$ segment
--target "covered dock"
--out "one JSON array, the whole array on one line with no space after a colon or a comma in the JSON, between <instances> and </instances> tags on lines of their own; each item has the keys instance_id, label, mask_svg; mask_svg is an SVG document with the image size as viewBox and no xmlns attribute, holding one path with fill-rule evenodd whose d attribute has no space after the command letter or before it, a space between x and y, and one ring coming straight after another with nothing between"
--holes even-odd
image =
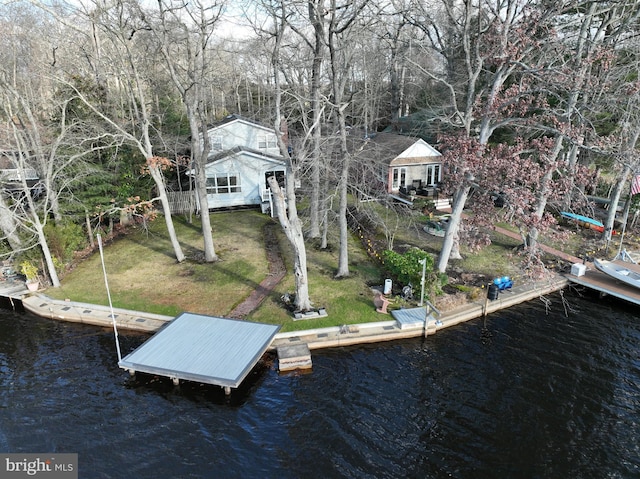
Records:
<instances>
[{"instance_id":1,"label":"covered dock","mask_svg":"<svg viewBox=\"0 0 640 479\"><path fill-rule=\"evenodd\" d=\"M119 367L132 373L141 372L168 377L177 385L181 379L222 386L229 395L232 388L237 388L253 368L270 345L280 326L188 313L182 313L170 322L139 347L119 361Z\"/></svg>"}]
</instances>

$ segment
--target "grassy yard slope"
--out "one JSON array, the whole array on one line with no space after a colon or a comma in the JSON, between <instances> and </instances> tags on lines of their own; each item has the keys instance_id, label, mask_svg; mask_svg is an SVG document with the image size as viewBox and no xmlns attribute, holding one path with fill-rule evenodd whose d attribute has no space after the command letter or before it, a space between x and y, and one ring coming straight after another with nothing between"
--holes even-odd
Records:
<instances>
[{"instance_id":1,"label":"grassy yard slope","mask_svg":"<svg viewBox=\"0 0 640 479\"><path fill-rule=\"evenodd\" d=\"M240 210L211 214L214 240L220 261L209 264L202 263L202 242L199 224L189 224L179 217L175 221L178 237L188 259L178 265L173 256L164 221L160 218L150 225L148 229L137 228L105 247L105 261L113 306L174 316L184 311L225 317L253 291L268 274L263 229L273 219L254 210ZM329 250L320 250L309 244L307 248L310 296L314 306L327 308L328 317L295 322L280 298L286 293L294 294L291 249L280 228L276 223L279 244L287 269L287 275L260 307L246 318L255 321L282 325L282 331L296 330L385 320L392 318L375 312L371 285L382 285L386 276L380 264L371 260L355 235L350 244L350 278L334 279L337 263L337 238L331 238ZM513 255L519 241L493 233L493 244L478 252L462 251L464 259L451 261L449 267L450 274L458 275L452 281L461 292L478 287L477 281L507 274L516 275L518 259ZM99 254L95 253L62 278L61 288L51 288L45 292L55 298L106 305L108 303ZM394 235L394 248L399 251L416 245L437 257L443 240L422 231L425 219L421 214L406 216ZM383 238L372 238L382 250L386 244Z\"/></svg>"},{"instance_id":2,"label":"grassy yard slope","mask_svg":"<svg viewBox=\"0 0 640 479\"><path fill-rule=\"evenodd\" d=\"M151 224L147 230L138 228L104 247L105 262L112 299L115 307L124 308L174 316L184 311L225 317L256 288L268 273L263 237L263 227L272 219L254 210L211 213L214 241L220 261L210 264L201 263L202 243L199 224L189 224L177 217L175 224L178 237L188 259L179 265L175 260L162 218ZM247 319L283 325L283 331L331 325L382 320L381 316L374 310L369 284L382 284L383 278L377 265L370 262L357 241L352 241L351 258L352 277L340 281L333 278L338 256L335 251L318 251L312 247L308 247L308 257L311 298L315 305L327 307L329 318L294 322L280 300L283 293L294 293L290 248L277 224L280 244L288 270L287 275L269 298ZM54 298L106 305L108 301L99 254L97 253L76 266L74 270L64 276L61 288L49 288L45 293Z\"/></svg>"}]
</instances>

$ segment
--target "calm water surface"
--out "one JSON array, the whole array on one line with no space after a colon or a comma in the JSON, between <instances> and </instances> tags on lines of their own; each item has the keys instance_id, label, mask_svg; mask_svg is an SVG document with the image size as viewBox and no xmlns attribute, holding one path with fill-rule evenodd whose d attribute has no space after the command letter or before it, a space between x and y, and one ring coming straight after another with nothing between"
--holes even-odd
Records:
<instances>
[{"instance_id":1,"label":"calm water surface","mask_svg":"<svg viewBox=\"0 0 640 479\"><path fill-rule=\"evenodd\" d=\"M268 362L255 370L245 385L228 399L217 387L189 384L174 388L170 381L149 376L133 379L117 367L112 333L93 327L52 321L0 309L0 452L78 452L80 478L331 478L629 478L640 476L640 316L636 307L614 301L569 297L566 311L560 296L552 296L550 307L538 300L489 316L484 330L482 319L445 330L430 338L313 352L313 373L281 376ZM144 341L146 335L121 335L123 356Z\"/></svg>"}]
</instances>

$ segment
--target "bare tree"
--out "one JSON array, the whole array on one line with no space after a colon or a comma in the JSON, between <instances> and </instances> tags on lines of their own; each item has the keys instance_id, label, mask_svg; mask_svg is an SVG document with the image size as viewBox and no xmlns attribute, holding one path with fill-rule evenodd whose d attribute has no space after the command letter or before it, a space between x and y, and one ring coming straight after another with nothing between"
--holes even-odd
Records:
<instances>
[{"instance_id":1,"label":"bare tree","mask_svg":"<svg viewBox=\"0 0 640 479\"><path fill-rule=\"evenodd\" d=\"M543 57L548 69L559 74L546 76L546 82L553 90L557 106L553 112L556 120L553 130L555 134L555 144L549 159L549 165L560 163L568 170L567 179L572 182L576 175L575 169L578 151L584 148L584 138L595 133L592 128L584 119L589 116L588 108L591 102L595 98L604 79L606 59L620 36L626 33L629 23L634 21L638 14L638 7L629 5L632 9L631 16L623 1L618 4L590 2L585 2L578 13L572 1L565 4L559 4L559 12L563 17L563 25L558 27L561 31L556 40L550 39L545 47L551 47L548 56ZM559 168L549 167L545 175L538 193L538 199L535 213L538 218L542 218L553 189L553 178L558 175ZM538 237L538 229L533 225L528 236L528 247L534 247ZM566 152L564 161L559 161L562 152ZM557 55L562 50L566 51L566 55ZM553 79L558 82L553 89Z\"/></svg>"},{"instance_id":2,"label":"bare tree","mask_svg":"<svg viewBox=\"0 0 640 479\"><path fill-rule=\"evenodd\" d=\"M355 25L365 28L360 16L369 1L349 2L344 5L338 4L336 0L331 0L328 36L328 45L330 58L332 97L334 116L339 138L339 157L341 161L341 170L338 189L339 197L338 217L340 238L339 259L336 277L344 277L349 275L348 248L348 242L349 238L347 212L348 202L348 184L351 161L351 155L347 146L347 138L348 132L345 116L345 111L349 106L351 99L345 98L345 88L349 77L350 67L354 50L351 46L356 40Z\"/></svg>"},{"instance_id":3,"label":"bare tree","mask_svg":"<svg viewBox=\"0 0 640 479\"><path fill-rule=\"evenodd\" d=\"M56 58L53 51L53 62L46 52L50 46L49 39L55 38L56 28L50 17L22 5L18 10L9 12L6 22L26 37L7 35L16 48L7 48L0 57L0 137L3 144L3 155L11 162L19 180L19 188L3 197L2 204L3 228L14 252L18 253L33 248L38 248L44 258L46 271L54 288L60 285L55 262L44 231L48 223L62 220L61 199L70 192L83 173L83 159L100 148L102 133L85 127L67 114L70 105L75 99L75 95L64 88L54 77ZM28 181L37 178L35 186Z\"/></svg>"},{"instance_id":4,"label":"bare tree","mask_svg":"<svg viewBox=\"0 0 640 479\"><path fill-rule=\"evenodd\" d=\"M430 42L432 49L441 57L441 68L434 71L423 69L423 73L442 86L448 94L450 109L444 109L440 121L456 129L472 143L477 141L482 150L497 129L523 122L522 112L515 108L518 98L507 98L505 94L509 81L517 75L521 78L535 68L527 64L539 48L538 38L544 36L554 9L538 10L536 1L507 0L499 3L491 0L455 2L451 0L443 0L433 14L426 6L412 13L412 22L416 27L420 27ZM437 266L439 271L444 272L451 257L459 257L458 246L458 235L464 209L472 187L477 184L481 163L470 158L470 163L457 165L455 170L449 172L449 182L456 181L452 186L453 207Z\"/></svg>"},{"instance_id":5,"label":"bare tree","mask_svg":"<svg viewBox=\"0 0 640 479\"><path fill-rule=\"evenodd\" d=\"M204 243L205 261L212 262L217 260L208 210L206 168L210 147L207 131L209 118L207 105L208 84L211 80L211 73L214 67L211 56L212 40L216 25L224 8L224 2L189 2L165 0L158 2L158 23L153 22L140 11L147 25L158 42L171 79L179 94L186 111L191 133L191 151L195 173L196 190L201 212L201 221Z\"/></svg>"},{"instance_id":6,"label":"bare tree","mask_svg":"<svg viewBox=\"0 0 640 479\"><path fill-rule=\"evenodd\" d=\"M155 153L152 138L153 124L147 84L144 75L144 65L140 63L142 56L137 49L138 30L145 28L128 8L128 4L122 1L117 1L108 9L96 3L90 11L77 11L79 15L84 18L89 29L83 32L95 47L95 53L90 62L91 69L101 77L110 79L116 86L116 97L122 101L120 108L108 108L104 105L93 101L70 81L69 86L74 89L76 94L111 131L112 135L119 137L133 145L145 157L145 164L156 185L157 194L161 204L168 232L177 262L183 262L185 257L177 237L170 208L163 171L165 166ZM107 47L106 42L110 48L109 56L105 51Z\"/></svg>"},{"instance_id":7,"label":"bare tree","mask_svg":"<svg viewBox=\"0 0 640 479\"><path fill-rule=\"evenodd\" d=\"M73 126L67 123L66 110L68 99L64 100L52 110L58 113L56 121L38 116L33 107L38 105L39 98L28 97L9 84L4 82L0 73L0 89L3 107L0 116L3 122L4 137L10 147L5 154L11 159L20 179L20 190L12 197L13 207L2 212L11 214L12 222L31 235L31 239L20 246L26 248L39 247L44 257L51 284L58 288L60 284L53 256L50 250L44 228L53 216L52 212L62 191L66 190L75 179L69 176L68 171L92 150L88 145L98 137L87 135L76 143L77 137L69 137ZM34 186L28 183L28 171L37 171L39 179L38 185Z\"/></svg>"},{"instance_id":8,"label":"bare tree","mask_svg":"<svg viewBox=\"0 0 640 479\"><path fill-rule=\"evenodd\" d=\"M268 181L276 203L276 212L281 225L294 252L294 274L296 287L295 308L300 311L309 311L312 307L309 295L309 290L305 242L301 222L298 216L295 193L295 180L296 170L282 136L278 135L278 141L281 153L285 157L287 165L286 190L286 199L280 188L275 177L270 177ZM273 21L273 48L271 57L274 75L275 98L274 105L274 127L276 131L280 131L282 126L281 103L282 90L280 84L281 59L280 52L286 26L287 9L285 1L275 3L270 10Z\"/></svg>"}]
</instances>

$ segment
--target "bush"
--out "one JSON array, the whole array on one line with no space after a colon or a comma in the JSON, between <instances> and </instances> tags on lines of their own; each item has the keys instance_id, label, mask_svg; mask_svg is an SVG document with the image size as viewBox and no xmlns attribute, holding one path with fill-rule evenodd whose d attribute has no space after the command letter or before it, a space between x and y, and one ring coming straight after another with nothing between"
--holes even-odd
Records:
<instances>
[{"instance_id":1,"label":"bush","mask_svg":"<svg viewBox=\"0 0 640 479\"><path fill-rule=\"evenodd\" d=\"M447 282L447 276L434 270L435 261L432 255L418 248L412 248L403 254L400 254L391 250L385 250L383 254L385 267L393 277L402 284L411 284L415 286L421 284L423 266L422 261L426 261L425 270L425 288L429 291L433 290L437 294L442 293L442 288Z\"/></svg>"},{"instance_id":2,"label":"bush","mask_svg":"<svg viewBox=\"0 0 640 479\"><path fill-rule=\"evenodd\" d=\"M63 263L65 263L71 260L74 252L83 248L87 242L82 227L75 223L70 222L56 225L49 223L45 227L45 234L47 238L47 242L52 255L57 258Z\"/></svg>"}]
</instances>

